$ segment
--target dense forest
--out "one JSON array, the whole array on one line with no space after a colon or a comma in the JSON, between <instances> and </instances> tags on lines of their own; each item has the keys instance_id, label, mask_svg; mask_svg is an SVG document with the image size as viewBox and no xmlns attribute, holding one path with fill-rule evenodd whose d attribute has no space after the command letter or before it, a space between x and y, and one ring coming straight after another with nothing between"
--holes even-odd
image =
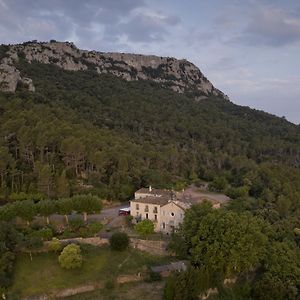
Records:
<instances>
[{"instance_id":1,"label":"dense forest","mask_svg":"<svg viewBox=\"0 0 300 300\"><path fill-rule=\"evenodd\" d=\"M220 179L225 182L225 188L246 186L251 196L258 198L265 192L262 187L267 184L274 202L282 192L286 197L290 193L299 193L298 181L300 160L300 131L299 127L279 118L257 111L237 106L226 100L211 97L197 102L192 97L175 93L152 82L141 81L135 82L128 82L109 75L99 75L93 71L76 72L64 71L54 66L35 63L29 64L21 60L18 67L24 75L33 78L36 88L36 93L30 93L20 86L16 94L2 94L0 99L1 131L1 194L3 199L18 197L18 193L34 194L38 193L50 198L86 190L111 199L128 199L136 188L150 184L160 187L179 187L192 181ZM287 185L294 180L296 184L291 184L291 191L281 185Z\"/></svg>"},{"instance_id":2,"label":"dense forest","mask_svg":"<svg viewBox=\"0 0 300 300\"><path fill-rule=\"evenodd\" d=\"M251 295L259 299L294 299L298 292L299 283L300 189L300 128L284 119L245 107L238 106L223 98L209 97L200 101L195 100L193 93L179 94L156 83L145 81L128 82L111 75L100 75L92 71L65 71L53 65L34 63L29 64L21 58L18 67L23 76L32 78L36 88L36 93L30 93L20 84L15 94L0 94L0 194L2 202L33 201L39 204L48 213L51 206L49 199L66 199L77 194L93 194L107 199L118 200L129 200L137 188L150 185L169 188L180 189L191 183L197 184L207 180L211 190L223 192L233 198L225 210L213 211L208 207L193 208L188 214L173 246L178 255L191 260L193 268L187 273L171 277L167 286L166 293L185 280L185 275L191 283L200 276L206 276L204 288L212 287L216 274L224 277L241 271L248 278L254 270L258 270L258 280L254 279L255 291L242 286L244 299ZM213 235L216 240L227 245L231 245L226 239L233 235L239 240L232 245L237 245L232 261L220 260L207 252L211 245L200 244L196 241L206 241L208 228L214 228ZM2 227L3 254L13 251L15 242L8 243L8 235L15 236L14 228ZM248 241L254 248L253 255L246 261L247 253ZM272 291L280 291L264 298L266 286L273 286ZM226 235L227 229L237 226L237 230ZM190 294L184 295L181 299L193 299ZM207 272L199 274L198 269L204 267ZM17 204L9 204L8 208L21 206ZM169 295L165 299L180 299ZM14 258L3 256L8 262ZM0 273L12 272L3 269Z\"/></svg>"}]
</instances>

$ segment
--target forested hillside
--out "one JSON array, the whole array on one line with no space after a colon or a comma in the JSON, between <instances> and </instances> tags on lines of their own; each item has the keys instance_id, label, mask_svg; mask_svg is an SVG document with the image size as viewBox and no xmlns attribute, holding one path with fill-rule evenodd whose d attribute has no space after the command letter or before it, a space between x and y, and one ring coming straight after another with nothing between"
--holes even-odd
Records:
<instances>
[{"instance_id":1,"label":"forested hillside","mask_svg":"<svg viewBox=\"0 0 300 300\"><path fill-rule=\"evenodd\" d=\"M284 202L286 210L299 208L300 174L300 128L284 120L265 113L238 106L226 100L212 97L199 101L195 101L192 94L178 94L160 86L156 83L146 81L128 82L110 75L100 75L92 71L66 71L52 65L41 64L36 62L29 64L24 60L20 60L18 67L22 74L33 79L36 89L36 93L30 93L20 84L15 94L1 94L0 106L1 110L1 194L3 199L18 197L15 193L41 194L45 197L53 197L87 191L112 199L128 199L136 188L149 185L179 188L188 183L202 180L215 181L217 190L228 190L232 192L243 187L246 191L245 195L256 198L255 205L263 205L267 202L274 206L278 201Z\"/></svg>"},{"instance_id":2,"label":"forested hillside","mask_svg":"<svg viewBox=\"0 0 300 300\"><path fill-rule=\"evenodd\" d=\"M300 227L300 127L263 112L235 105L224 97L217 97L212 94L200 99L193 89L179 94L156 82L144 80L126 81L110 74L98 74L95 70L69 71L52 64L43 64L36 61L29 63L21 54L16 66L24 80L19 82L15 93L0 93L0 196L2 202L14 202L1 208L1 221L9 221L18 215L29 222L37 213L47 218L54 212L68 214L75 207L77 212L86 214L97 210L88 206L96 203L99 211L99 199L126 200L131 198L135 190L143 186L151 186L181 189L190 183L197 184L208 180L210 190L226 193L232 199L227 206L214 211L208 203L193 207L187 211L183 224L170 246L180 256L191 261L191 268L184 272L170 276L165 289L165 299L198 299L199 293L218 286L220 299L296 299L299 295L300 261L299 257ZM0 267L1 287L9 288L14 256L8 253L15 250L17 235L12 226L3 222L1 249L4 258ZM223 280L229 277L237 277L237 284L231 289L224 289ZM27 77L34 82L35 92L30 92L24 82ZM92 194L100 197L84 196L76 194Z\"/></svg>"}]
</instances>

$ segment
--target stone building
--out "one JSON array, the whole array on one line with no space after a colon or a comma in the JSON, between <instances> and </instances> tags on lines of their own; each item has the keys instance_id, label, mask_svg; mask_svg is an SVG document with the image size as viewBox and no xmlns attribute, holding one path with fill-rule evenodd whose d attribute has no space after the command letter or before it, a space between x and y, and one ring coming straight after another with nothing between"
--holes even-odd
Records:
<instances>
[{"instance_id":1,"label":"stone building","mask_svg":"<svg viewBox=\"0 0 300 300\"><path fill-rule=\"evenodd\" d=\"M173 191L162 189L155 189L150 186L149 188L142 188L135 192L135 198L130 201L130 213L132 216L135 223L147 219L151 220L154 223L156 232L161 232L169 234L175 231L179 226L179 224L183 222L185 212L192 204L197 203L191 197L187 197L184 193L178 193ZM214 208L220 208L220 203L219 202L208 200L212 202Z\"/></svg>"}]
</instances>

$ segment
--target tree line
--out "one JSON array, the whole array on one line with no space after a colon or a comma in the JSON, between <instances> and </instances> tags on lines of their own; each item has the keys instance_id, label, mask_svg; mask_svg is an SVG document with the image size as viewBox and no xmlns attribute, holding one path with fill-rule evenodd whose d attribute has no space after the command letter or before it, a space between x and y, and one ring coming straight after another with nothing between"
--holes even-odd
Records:
<instances>
[{"instance_id":1,"label":"tree line","mask_svg":"<svg viewBox=\"0 0 300 300\"><path fill-rule=\"evenodd\" d=\"M55 213L60 214L65 216L66 223L69 224L68 215L74 212L79 214L83 214L83 218L86 223L88 214L94 213L98 213L102 210L102 205L101 201L97 196L89 195L76 195L69 198L65 198L57 200L41 200L36 203L32 200L16 201L12 203L9 203L0 207L0 221L10 222L11 221L18 217L25 221L29 224L36 216L41 216L45 217L46 223L49 224L50 222L49 217Z\"/></svg>"}]
</instances>

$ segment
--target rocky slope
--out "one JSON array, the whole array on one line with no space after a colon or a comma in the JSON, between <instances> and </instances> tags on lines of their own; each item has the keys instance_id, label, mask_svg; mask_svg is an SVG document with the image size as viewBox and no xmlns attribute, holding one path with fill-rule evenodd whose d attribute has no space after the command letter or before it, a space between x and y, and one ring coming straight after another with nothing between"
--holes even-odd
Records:
<instances>
[{"instance_id":1,"label":"rocky slope","mask_svg":"<svg viewBox=\"0 0 300 300\"><path fill-rule=\"evenodd\" d=\"M105 73L110 73L129 81L136 80L151 80L162 84L169 87L173 90L180 93L187 91L191 91L195 93L196 99L201 99L208 95L215 95L220 97L227 98L224 94L213 86L195 65L185 60L178 60L174 58L120 53L107 53L83 50L78 49L73 43L52 41L47 43L30 42L14 45L2 45L0 53L0 90L7 92L15 92L19 82L28 87L29 90L34 92L34 82L29 78L23 76L17 67L20 59L24 59L29 63L36 61L45 64L54 64L63 69L72 71L87 70L93 70L100 74Z\"/></svg>"}]
</instances>

